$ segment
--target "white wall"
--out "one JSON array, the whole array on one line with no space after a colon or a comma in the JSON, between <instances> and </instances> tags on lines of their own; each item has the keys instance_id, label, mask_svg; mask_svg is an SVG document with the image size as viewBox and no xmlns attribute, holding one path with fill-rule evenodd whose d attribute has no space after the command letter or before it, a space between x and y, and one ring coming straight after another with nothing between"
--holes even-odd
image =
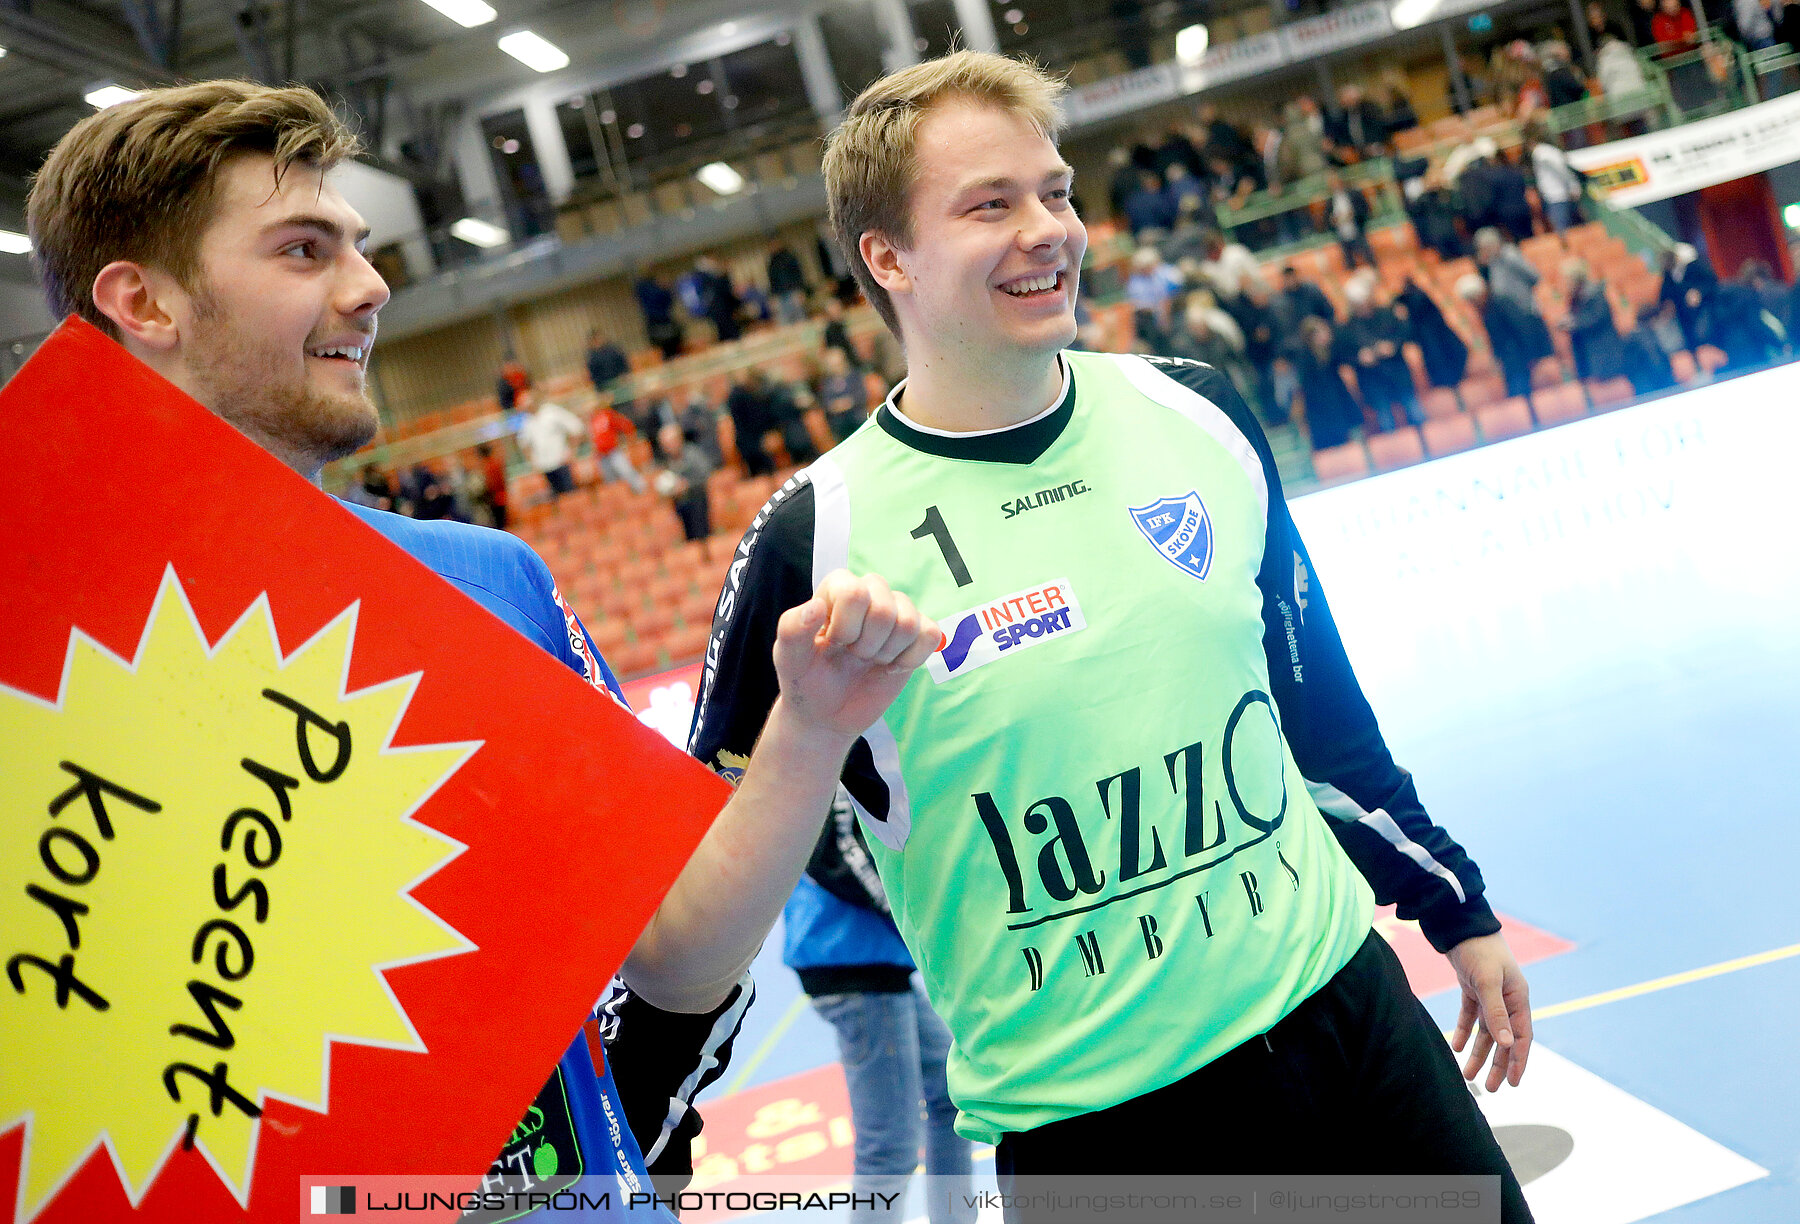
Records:
<instances>
[{"instance_id":1,"label":"white wall","mask_svg":"<svg viewBox=\"0 0 1800 1224\"><path fill-rule=\"evenodd\" d=\"M31 335L40 335L51 330L55 323L48 309L43 294L34 281L11 279L0 274L0 342ZM25 257L0 254L0 259L25 264Z\"/></svg>"},{"instance_id":2,"label":"white wall","mask_svg":"<svg viewBox=\"0 0 1800 1224\"><path fill-rule=\"evenodd\" d=\"M430 276L434 270L429 246L424 237L424 225L413 188L407 179L359 162L345 162L332 172L332 182L370 227L369 249L373 249L395 241L401 241L408 269L414 277Z\"/></svg>"}]
</instances>

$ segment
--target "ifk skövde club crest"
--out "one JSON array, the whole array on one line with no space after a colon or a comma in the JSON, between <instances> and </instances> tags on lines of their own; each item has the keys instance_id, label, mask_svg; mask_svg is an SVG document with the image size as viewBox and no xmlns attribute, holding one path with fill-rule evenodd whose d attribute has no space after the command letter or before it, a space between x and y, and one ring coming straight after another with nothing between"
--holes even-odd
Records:
<instances>
[{"instance_id":1,"label":"ifk sk\u00f6vde club crest","mask_svg":"<svg viewBox=\"0 0 1800 1224\"><path fill-rule=\"evenodd\" d=\"M1137 527L1153 546L1172 563L1195 578L1203 581L1207 578L1213 557L1214 541L1210 517L1196 490L1182 496L1161 499L1144 507L1131 508L1130 513Z\"/></svg>"}]
</instances>

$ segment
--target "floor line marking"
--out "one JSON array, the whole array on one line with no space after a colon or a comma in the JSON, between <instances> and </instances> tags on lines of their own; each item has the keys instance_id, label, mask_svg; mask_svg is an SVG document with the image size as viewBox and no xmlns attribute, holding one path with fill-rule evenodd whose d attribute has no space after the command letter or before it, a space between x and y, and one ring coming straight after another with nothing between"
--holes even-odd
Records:
<instances>
[{"instance_id":1,"label":"floor line marking","mask_svg":"<svg viewBox=\"0 0 1800 1224\"><path fill-rule=\"evenodd\" d=\"M1535 1022L1618 1001L1793 957L1800 956L1800 943L1782 947L1650 980L1634 985L1594 994L1533 1010L1532 1017Z\"/></svg>"},{"instance_id":2,"label":"floor line marking","mask_svg":"<svg viewBox=\"0 0 1800 1224\"><path fill-rule=\"evenodd\" d=\"M779 1042L804 1009L807 997L803 994L796 994L786 1011L773 1027L739 1072L724 1090L722 1095L734 1094L743 1088L749 1077Z\"/></svg>"}]
</instances>

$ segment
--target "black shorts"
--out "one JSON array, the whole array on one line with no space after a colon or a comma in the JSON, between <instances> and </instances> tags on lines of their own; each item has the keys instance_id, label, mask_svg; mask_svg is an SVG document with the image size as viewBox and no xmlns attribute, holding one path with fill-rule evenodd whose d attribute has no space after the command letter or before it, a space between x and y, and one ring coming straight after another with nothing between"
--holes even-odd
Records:
<instances>
[{"instance_id":1,"label":"black shorts","mask_svg":"<svg viewBox=\"0 0 1800 1224\"><path fill-rule=\"evenodd\" d=\"M1529 1224L1531 1217L1518 1184L1434 1020L1412 993L1398 959L1382 937L1372 933L1346 966L1264 1035L1253 1038L1173 1084L1111 1107L1001 1137L995 1165L1004 1189L1012 1176L1194 1174L1500 1174L1503 1224Z\"/></svg>"}]
</instances>

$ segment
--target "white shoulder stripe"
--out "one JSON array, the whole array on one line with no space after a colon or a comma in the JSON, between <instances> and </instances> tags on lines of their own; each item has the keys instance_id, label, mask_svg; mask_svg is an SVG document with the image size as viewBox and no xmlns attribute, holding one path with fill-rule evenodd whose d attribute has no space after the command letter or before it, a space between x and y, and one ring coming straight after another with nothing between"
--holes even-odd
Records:
<instances>
[{"instance_id":1,"label":"white shoulder stripe","mask_svg":"<svg viewBox=\"0 0 1800 1224\"><path fill-rule=\"evenodd\" d=\"M1225 412L1212 402L1161 371L1141 356L1126 354L1107 355L1139 392L1180 413L1209 434L1237 460L1256 492L1266 525L1268 515L1268 484L1261 460L1250 440Z\"/></svg>"},{"instance_id":2,"label":"white shoulder stripe","mask_svg":"<svg viewBox=\"0 0 1800 1224\"><path fill-rule=\"evenodd\" d=\"M1443 879L1453 891L1459 903L1466 902L1467 898L1459 879L1418 844L1410 839L1385 810L1367 811L1336 787L1307 779L1307 786L1316 806L1327 816L1340 821L1360 823L1374 830L1396 849L1433 875Z\"/></svg>"},{"instance_id":3,"label":"white shoulder stripe","mask_svg":"<svg viewBox=\"0 0 1800 1224\"><path fill-rule=\"evenodd\" d=\"M841 468L828 453L806 468L814 488L813 585L815 590L827 575L836 570L847 568L851 515L847 483ZM884 716L864 732L874 763L889 791L889 807L886 820L877 820L852 797L852 802L862 819L866 831L894 851L902 850L909 834L911 818L909 798L900 769L897 742Z\"/></svg>"}]
</instances>

